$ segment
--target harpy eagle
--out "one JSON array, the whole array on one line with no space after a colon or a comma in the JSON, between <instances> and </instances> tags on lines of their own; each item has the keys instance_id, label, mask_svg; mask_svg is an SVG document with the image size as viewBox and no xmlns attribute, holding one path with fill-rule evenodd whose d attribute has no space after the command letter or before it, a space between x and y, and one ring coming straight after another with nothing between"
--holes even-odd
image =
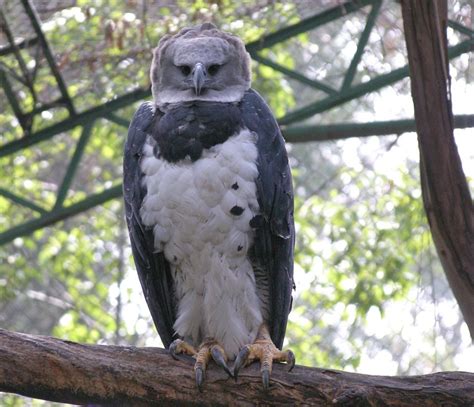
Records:
<instances>
[{"instance_id":1,"label":"harpy eagle","mask_svg":"<svg viewBox=\"0 0 474 407\"><path fill-rule=\"evenodd\" d=\"M194 369L199 389L210 357L231 376L236 376L240 368L254 360L260 360L263 385L267 389L273 360L286 361L293 368L295 355L290 351L281 351L291 304L294 235L292 180L283 138L270 109L258 93L250 88L250 58L241 39L208 24L182 29L177 35L163 37L154 52L151 74L153 102L143 103L135 113L129 129L124 158L124 195L127 221L134 259L146 300L162 341L174 357L180 352L196 357ZM229 370L227 362L234 359L234 371Z\"/></svg>"}]
</instances>

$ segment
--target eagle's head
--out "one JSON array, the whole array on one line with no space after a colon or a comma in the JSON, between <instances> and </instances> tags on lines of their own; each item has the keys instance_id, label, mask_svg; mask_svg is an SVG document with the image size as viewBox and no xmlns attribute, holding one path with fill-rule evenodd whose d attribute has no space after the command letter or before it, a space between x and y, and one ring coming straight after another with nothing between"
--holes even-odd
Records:
<instances>
[{"instance_id":1,"label":"eagle's head","mask_svg":"<svg viewBox=\"0 0 474 407\"><path fill-rule=\"evenodd\" d=\"M168 104L197 100L225 102L233 102L241 100L245 91L250 88L250 58L241 39L235 36L217 29L213 24L206 23L199 26L183 29L173 36L168 35L162 38L154 52L153 61L151 71L152 92L156 105L161 107Z\"/></svg>"}]
</instances>

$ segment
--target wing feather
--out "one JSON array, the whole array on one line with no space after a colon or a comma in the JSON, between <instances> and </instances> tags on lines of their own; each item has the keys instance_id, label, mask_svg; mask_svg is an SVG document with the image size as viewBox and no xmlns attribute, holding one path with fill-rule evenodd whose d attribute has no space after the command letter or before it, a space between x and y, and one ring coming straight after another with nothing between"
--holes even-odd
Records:
<instances>
[{"instance_id":1,"label":"wing feather","mask_svg":"<svg viewBox=\"0 0 474 407\"><path fill-rule=\"evenodd\" d=\"M293 209L293 193L291 176L285 144L277 123L268 106L258 93L250 89L245 95L240 105L243 117L243 122L246 127L257 134L258 159L257 163L259 174L256 181L258 201L262 215L262 220L256 228L256 236L252 256L258 268L263 270L270 287L270 334L275 345L281 348L286 330L287 320L291 307L291 292L294 285L293 280L293 255L295 234L294 230Z\"/></svg>"},{"instance_id":2,"label":"wing feather","mask_svg":"<svg viewBox=\"0 0 474 407\"><path fill-rule=\"evenodd\" d=\"M140 162L144 144L149 134L149 130L153 121L155 112L152 103L147 102L142 104L135 114L130 125L124 153L124 196L126 217L134 260L145 297L156 327L165 347L169 347L174 337L175 306L173 281L171 276L169 264L164 257L163 253L156 253L154 249L154 239L152 230L145 227L140 219L140 208L147 189L141 184L143 175L140 168Z\"/></svg>"}]
</instances>

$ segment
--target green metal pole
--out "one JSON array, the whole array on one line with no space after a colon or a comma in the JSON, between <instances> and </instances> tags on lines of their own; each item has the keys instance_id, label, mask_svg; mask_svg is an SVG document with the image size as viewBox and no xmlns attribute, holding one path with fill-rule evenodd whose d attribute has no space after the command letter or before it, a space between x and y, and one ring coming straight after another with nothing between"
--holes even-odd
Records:
<instances>
[{"instance_id":1,"label":"green metal pole","mask_svg":"<svg viewBox=\"0 0 474 407\"><path fill-rule=\"evenodd\" d=\"M416 132L415 119L402 119L400 120L382 121L366 123L340 123L328 125L314 125L298 126L282 127L282 133L286 141L292 143L338 140L356 137L382 136L387 135L400 134L408 132ZM454 124L456 129L470 128L474 128L474 115L458 115L454 117Z\"/></svg>"},{"instance_id":2,"label":"green metal pole","mask_svg":"<svg viewBox=\"0 0 474 407\"><path fill-rule=\"evenodd\" d=\"M252 53L251 55L254 60L286 75L307 85L322 91L328 94L335 94L337 91L329 86L319 81L314 80L310 79L303 75L299 73L274 62L269 59L262 56L256 53Z\"/></svg>"},{"instance_id":3,"label":"green metal pole","mask_svg":"<svg viewBox=\"0 0 474 407\"><path fill-rule=\"evenodd\" d=\"M21 197L3 188L0 188L0 195L1 195L10 200L20 205L35 211L41 214L44 214L48 212L43 208L31 201Z\"/></svg>"},{"instance_id":4,"label":"green metal pole","mask_svg":"<svg viewBox=\"0 0 474 407\"><path fill-rule=\"evenodd\" d=\"M12 33L8 24L7 19L5 15L0 8L0 25L12 48L21 72L23 76L25 84L31 92L35 103L36 101L36 96L31 77L30 73L23 58L19 48L15 45L15 39Z\"/></svg>"},{"instance_id":5,"label":"green metal pole","mask_svg":"<svg viewBox=\"0 0 474 407\"><path fill-rule=\"evenodd\" d=\"M15 43L15 45L6 46L0 47L0 56L4 56L9 54L13 52L15 48L20 49L22 49L30 47L34 45L38 42L38 38L36 37L32 37L32 38L21 40Z\"/></svg>"},{"instance_id":6,"label":"green metal pole","mask_svg":"<svg viewBox=\"0 0 474 407\"><path fill-rule=\"evenodd\" d=\"M58 208L62 207L65 200L71 184L77 170L78 166L83 154L91 134L94 123L94 121L91 121L84 126L81 135L62 182L57 194L57 198L53 210L57 210Z\"/></svg>"},{"instance_id":7,"label":"green metal pole","mask_svg":"<svg viewBox=\"0 0 474 407\"><path fill-rule=\"evenodd\" d=\"M42 48L45 57L55 78L61 94L65 101L68 110L71 116L75 115L75 110L73 104L62 76L57 66L52 52L41 28L40 21L35 9L30 0L21 0L25 11L29 18L36 35L38 38Z\"/></svg>"},{"instance_id":8,"label":"green metal pole","mask_svg":"<svg viewBox=\"0 0 474 407\"><path fill-rule=\"evenodd\" d=\"M104 118L118 125L123 127L128 128L130 124L130 119L127 120L121 117L120 117L113 113L109 113L104 116Z\"/></svg>"},{"instance_id":9,"label":"green metal pole","mask_svg":"<svg viewBox=\"0 0 474 407\"><path fill-rule=\"evenodd\" d=\"M379 13L382 1L376 1L373 5L370 13L367 18L367 22L359 40L356 51L344 78L341 90L345 90L350 87L356 72L357 67L361 59L364 50L369 38L371 32L375 24L376 19Z\"/></svg>"},{"instance_id":10,"label":"green metal pole","mask_svg":"<svg viewBox=\"0 0 474 407\"><path fill-rule=\"evenodd\" d=\"M14 227L0 234L0 246L11 241L18 237L28 235L39 229L48 226L72 216L90 209L122 195L122 185L117 185L100 193L92 195L85 199L77 203L67 207L63 207L58 210L49 212L36 219L24 223Z\"/></svg>"},{"instance_id":11,"label":"green metal pole","mask_svg":"<svg viewBox=\"0 0 474 407\"><path fill-rule=\"evenodd\" d=\"M68 131L77 126L85 124L92 120L105 116L109 113L129 105L137 101L143 100L151 95L150 89L137 89L131 93L121 96L102 105L90 109L39 131L26 137L7 143L0 147L0 158L14 153L20 150L38 143L49 139L59 133Z\"/></svg>"},{"instance_id":12,"label":"green metal pole","mask_svg":"<svg viewBox=\"0 0 474 407\"><path fill-rule=\"evenodd\" d=\"M6 96L6 97L10 104L16 117L22 128L25 133L29 133L29 127L27 123L26 118L24 114L21 109L21 108L16 99L16 96L8 80L6 73L5 73L0 66L0 84L2 87Z\"/></svg>"},{"instance_id":13,"label":"green metal pole","mask_svg":"<svg viewBox=\"0 0 474 407\"><path fill-rule=\"evenodd\" d=\"M331 95L319 101L313 103L295 111L289 113L278 120L281 125L289 124L306 119L314 115L357 98L363 95L374 91L398 81L409 75L408 65L403 67L396 69L391 72L379 76L369 81L352 87L335 95ZM471 50L474 45L474 40L468 40L451 47L448 51L449 60Z\"/></svg>"},{"instance_id":14,"label":"green metal pole","mask_svg":"<svg viewBox=\"0 0 474 407\"><path fill-rule=\"evenodd\" d=\"M463 25L458 23L457 22L452 20L448 20L448 26L457 31L461 33L470 37L470 38L474 38L474 31Z\"/></svg>"},{"instance_id":15,"label":"green metal pole","mask_svg":"<svg viewBox=\"0 0 474 407\"><path fill-rule=\"evenodd\" d=\"M256 41L249 43L246 47L249 52L255 52L262 49L267 48L284 41L299 34L303 33L337 19L373 3L375 0L357 0L355 1L348 1L309 18L303 20L295 24L281 29L273 33L263 37Z\"/></svg>"}]
</instances>

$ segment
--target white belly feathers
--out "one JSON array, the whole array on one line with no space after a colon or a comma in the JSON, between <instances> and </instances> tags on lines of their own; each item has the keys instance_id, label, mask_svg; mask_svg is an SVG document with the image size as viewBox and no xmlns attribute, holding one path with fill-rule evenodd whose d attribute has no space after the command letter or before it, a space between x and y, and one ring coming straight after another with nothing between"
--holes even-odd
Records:
<instances>
[{"instance_id":1,"label":"white belly feathers","mask_svg":"<svg viewBox=\"0 0 474 407\"><path fill-rule=\"evenodd\" d=\"M254 234L248 222L259 212L256 196L255 180L258 174L256 163L257 153L254 134L245 129L225 142L204 151L201 158L194 162L188 159L173 163L158 159L153 154L152 139L145 143L141 168L145 175L143 179L147 192L141 210L141 217L144 225L153 227L156 251L163 251L172 268L178 303L178 313L174 328L178 334L196 345L206 337L211 337L219 341L232 359L243 345L253 342L262 320L261 305L257 295L253 270L246 253L252 244Z\"/></svg>"}]
</instances>

